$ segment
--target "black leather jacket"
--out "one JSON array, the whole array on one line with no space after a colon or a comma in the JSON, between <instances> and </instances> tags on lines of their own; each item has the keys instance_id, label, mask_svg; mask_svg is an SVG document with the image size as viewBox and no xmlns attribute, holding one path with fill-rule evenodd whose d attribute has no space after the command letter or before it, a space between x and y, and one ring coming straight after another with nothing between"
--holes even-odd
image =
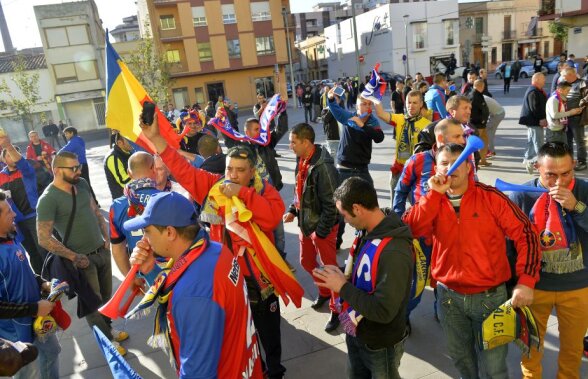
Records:
<instances>
[{"instance_id":1,"label":"black leather jacket","mask_svg":"<svg viewBox=\"0 0 588 379\"><path fill-rule=\"evenodd\" d=\"M321 145L315 145L316 149L311 159L307 178L303 186L302 197L299 211L292 203L288 211L297 216L298 221L298 225L305 236L308 236L314 232L321 238L325 238L330 232L333 227L338 221L338 216L337 211L333 197L333 193L338 186L339 178L331 156ZM298 174L298 163L295 170L296 177Z\"/></svg>"}]
</instances>

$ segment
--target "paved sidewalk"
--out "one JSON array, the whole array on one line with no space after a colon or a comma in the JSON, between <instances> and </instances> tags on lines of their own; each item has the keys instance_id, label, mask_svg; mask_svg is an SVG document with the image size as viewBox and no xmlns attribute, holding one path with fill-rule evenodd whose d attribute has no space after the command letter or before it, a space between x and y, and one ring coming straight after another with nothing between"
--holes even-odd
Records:
<instances>
[{"instance_id":1,"label":"paved sidewalk","mask_svg":"<svg viewBox=\"0 0 588 379\"><path fill-rule=\"evenodd\" d=\"M327 306L319 312L310 308L311 301L317 294L310 277L300 266L298 259L297 229L294 224L286 224L286 248L289 260L297 269L296 276L307 291L301 308L282 307L282 325L283 361L288 370L286 377L290 379L333 379L345 378L346 351L343 333L331 335L324 332L323 328L329 317ZM426 378L430 379L457 378L457 373L448 357L440 325L434 321L432 291L428 288L421 304L412 315L412 334L407 341L400 369L402 377L407 379ZM526 129L517 124L522 98L529 81L524 79L511 87L511 92L506 98L501 95L501 82L491 80L490 89L507 109L506 118L499 127L496 139L497 155L492 161L494 165L479 172L480 181L491 184L498 178L517 184L530 179L521 162L526 141ZM62 352L60 356L62 378L110 378L110 372L85 321L75 318L75 302L70 302L65 306L72 316L73 322L69 330L61 336ZM129 331L130 339L122 344L129 350L126 360L145 378L175 378L175 372L171 369L166 355L146 345L146 341L152 331L152 315L146 319L138 321L115 321L114 326ZM382 124L386 135L384 142L374 146L371 170L382 206L389 204L389 167L392 160L393 145L390 127ZM111 201L102 166L103 157L108 150L105 133L100 139L89 142L90 151L88 155L93 186L97 193L102 209L107 211ZM288 150L287 135L276 147L282 156L279 160L285 185L281 193L287 205L293 197L295 155ZM545 344L544 378L555 378L557 366L558 336L556 319L551 317ZM511 378L520 378L520 351L512 343L509 348L508 364ZM353 236L353 228L347 226L342 250L337 256L342 266ZM288 108L291 126L305 119L301 109ZM318 143L325 141L321 124L314 124ZM114 288L117 288L122 278L113 262ZM582 368L582 378L588 378L588 361L584 360ZM246 117L242 115L238 125L242 128ZM585 172L579 175L586 178Z\"/></svg>"}]
</instances>

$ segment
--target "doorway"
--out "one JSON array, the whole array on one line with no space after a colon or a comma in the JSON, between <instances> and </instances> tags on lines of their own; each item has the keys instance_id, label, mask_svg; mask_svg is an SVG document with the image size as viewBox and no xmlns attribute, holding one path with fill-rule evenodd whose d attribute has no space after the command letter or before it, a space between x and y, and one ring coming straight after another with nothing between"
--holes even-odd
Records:
<instances>
[{"instance_id":1,"label":"doorway","mask_svg":"<svg viewBox=\"0 0 588 379\"><path fill-rule=\"evenodd\" d=\"M208 95L208 99L216 103L218 101L218 97L221 96L225 98L224 82L218 82L216 83L210 83L206 85Z\"/></svg>"}]
</instances>

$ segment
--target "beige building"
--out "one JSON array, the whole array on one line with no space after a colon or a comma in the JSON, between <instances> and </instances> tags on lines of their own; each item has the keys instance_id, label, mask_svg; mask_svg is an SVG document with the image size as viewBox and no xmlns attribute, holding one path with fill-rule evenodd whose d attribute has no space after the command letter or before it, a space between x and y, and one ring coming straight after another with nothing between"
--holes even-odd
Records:
<instances>
[{"instance_id":1,"label":"beige building","mask_svg":"<svg viewBox=\"0 0 588 379\"><path fill-rule=\"evenodd\" d=\"M204 105L208 100L216 101L219 96L224 96L234 102L238 103L240 107L253 105L256 101L256 92L262 92L269 96L279 92L286 97L286 80L285 69L288 63L288 57L283 9L289 10L289 0L252 1L248 0L230 1L222 0L195 0L187 1L154 0L147 3L152 32L170 63L174 81L171 90L174 105L179 108L197 102Z\"/></svg>"},{"instance_id":2,"label":"beige building","mask_svg":"<svg viewBox=\"0 0 588 379\"><path fill-rule=\"evenodd\" d=\"M539 54L547 57L559 54L562 49L561 42L554 39L549 31L547 22L539 20L537 12L541 5L541 0L503 0L499 1L459 3L460 33L460 41L462 48L462 62L480 63L483 68L488 64L489 69L494 69L500 62L513 60L516 58L523 59ZM484 56L483 47L483 40L489 37L488 43L489 51Z\"/></svg>"},{"instance_id":3,"label":"beige building","mask_svg":"<svg viewBox=\"0 0 588 379\"><path fill-rule=\"evenodd\" d=\"M328 79L328 65L324 34L319 36L310 37L304 40L296 42L296 49L299 56L299 60L298 67L295 71L295 78L297 82L304 82L306 83L312 80L324 79Z\"/></svg>"},{"instance_id":4,"label":"beige building","mask_svg":"<svg viewBox=\"0 0 588 379\"><path fill-rule=\"evenodd\" d=\"M541 7L539 11L540 19L548 22L558 19L564 25L568 27L568 39L566 47L569 53L575 54L577 60L588 55L588 0L541 0Z\"/></svg>"}]
</instances>

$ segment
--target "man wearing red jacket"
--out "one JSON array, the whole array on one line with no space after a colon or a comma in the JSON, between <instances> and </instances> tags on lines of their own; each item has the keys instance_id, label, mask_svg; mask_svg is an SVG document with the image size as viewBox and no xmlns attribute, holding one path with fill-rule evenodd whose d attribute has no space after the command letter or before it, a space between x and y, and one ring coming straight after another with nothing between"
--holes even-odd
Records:
<instances>
[{"instance_id":1,"label":"man wearing red jacket","mask_svg":"<svg viewBox=\"0 0 588 379\"><path fill-rule=\"evenodd\" d=\"M506 253L506 237L513 241L517 251L516 270L518 281L512 295L512 306L519 307L530 305L533 300L533 289L539 277L541 256L538 237L533 226L525 214L503 194L493 187L474 181L470 174L471 164L467 159L449 177L445 174L463 150L463 146L451 143L439 148L436 157L436 175L428 180L430 191L406 213L403 219L411 228L414 237L433 237L433 249L431 263L431 274L438 284L438 313L447 341L449 354L462 378L502 378L508 376L506 363L507 345L480 351L477 336L484 319L508 298L505 282L510 279L511 272Z\"/></svg>"},{"instance_id":2,"label":"man wearing red jacket","mask_svg":"<svg viewBox=\"0 0 588 379\"><path fill-rule=\"evenodd\" d=\"M230 199L237 196L247 209L252 212L251 222L256 224L273 244L273 231L280 222L285 211L285 206L277 190L269 183L261 180L255 171L254 153L248 147L238 146L230 149L227 155L225 175L213 174L194 167L175 150L169 147L165 139L160 135L157 120L151 125L141 124L143 134L153 143L157 152L174 177L190 194L195 201L202 206L201 220L210 223L210 235L212 240L223 243L237 256L240 267L244 274L248 289L255 327L258 331L266 359L266 373L269 378L282 378L286 369L281 363L280 311L278 298L274 293L274 284L265 276L273 273L261 273L256 260L246 251L249 246L239 233L224 227L227 223L224 206L217 203L211 194L216 191ZM246 224L236 221L237 228L246 229Z\"/></svg>"},{"instance_id":3,"label":"man wearing red jacket","mask_svg":"<svg viewBox=\"0 0 588 379\"><path fill-rule=\"evenodd\" d=\"M40 138L38 133L35 131L29 131L29 138L30 142L26 149L26 159L29 159L37 161L47 170L51 173L51 165L53 157L56 153L56 150L48 143Z\"/></svg>"}]
</instances>

